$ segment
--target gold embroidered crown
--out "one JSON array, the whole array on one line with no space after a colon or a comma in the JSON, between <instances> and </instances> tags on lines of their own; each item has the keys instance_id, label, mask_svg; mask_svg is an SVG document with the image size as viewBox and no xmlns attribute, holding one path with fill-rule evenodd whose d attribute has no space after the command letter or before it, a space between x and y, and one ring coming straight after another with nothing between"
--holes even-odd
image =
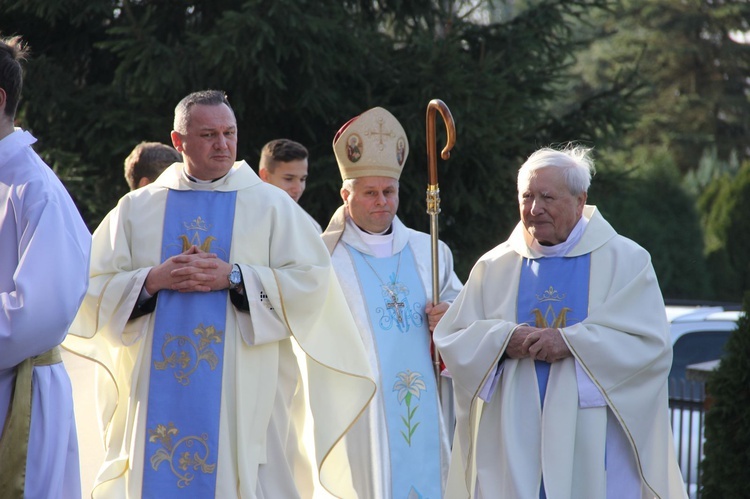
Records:
<instances>
[{"instance_id":1,"label":"gold embroidered crown","mask_svg":"<svg viewBox=\"0 0 750 499\"><path fill-rule=\"evenodd\" d=\"M207 231L209 228L206 222L202 219L203 218L199 216L190 223L182 223L186 230L191 231Z\"/></svg>"},{"instance_id":2,"label":"gold embroidered crown","mask_svg":"<svg viewBox=\"0 0 750 499\"><path fill-rule=\"evenodd\" d=\"M545 302L552 301L559 302L563 300L566 295L561 296L557 290L556 290L551 286L546 290L544 291L542 295L536 295L536 298L541 302Z\"/></svg>"}]
</instances>

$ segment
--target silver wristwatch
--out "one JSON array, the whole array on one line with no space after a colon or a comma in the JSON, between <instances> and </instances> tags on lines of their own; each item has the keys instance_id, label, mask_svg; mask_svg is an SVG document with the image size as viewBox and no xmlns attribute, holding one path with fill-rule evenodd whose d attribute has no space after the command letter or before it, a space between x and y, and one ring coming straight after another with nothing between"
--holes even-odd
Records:
<instances>
[{"instance_id":1,"label":"silver wristwatch","mask_svg":"<svg viewBox=\"0 0 750 499\"><path fill-rule=\"evenodd\" d=\"M229 284L229 290L240 290L242 282L242 277L239 266L237 264L233 264L232 270L228 276Z\"/></svg>"}]
</instances>

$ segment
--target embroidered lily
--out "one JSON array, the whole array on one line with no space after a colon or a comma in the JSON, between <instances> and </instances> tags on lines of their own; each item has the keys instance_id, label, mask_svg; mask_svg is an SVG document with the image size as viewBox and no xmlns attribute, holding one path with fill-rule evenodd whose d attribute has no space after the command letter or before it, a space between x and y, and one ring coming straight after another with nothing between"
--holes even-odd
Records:
<instances>
[{"instance_id":1,"label":"embroidered lily","mask_svg":"<svg viewBox=\"0 0 750 499\"><path fill-rule=\"evenodd\" d=\"M419 425L419 422L413 423L414 416L419 406L411 407L412 397L419 399L421 392L426 390L425 382L423 381L421 373L406 370L397 374L397 380L393 387L393 391L399 392L397 396L399 403L406 402L406 416L401 418L406 428L406 433L402 429L401 433L409 446L411 445L411 439L415 431Z\"/></svg>"},{"instance_id":2,"label":"embroidered lily","mask_svg":"<svg viewBox=\"0 0 750 499\"><path fill-rule=\"evenodd\" d=\"M398 399L400 404L410 394L418 398L419 398L422 391L426 390L426 386L420 373L414 372L408 370L397 374L398 381L394 385L393 390L398 392Z\"/></svg>"}]
</instances>

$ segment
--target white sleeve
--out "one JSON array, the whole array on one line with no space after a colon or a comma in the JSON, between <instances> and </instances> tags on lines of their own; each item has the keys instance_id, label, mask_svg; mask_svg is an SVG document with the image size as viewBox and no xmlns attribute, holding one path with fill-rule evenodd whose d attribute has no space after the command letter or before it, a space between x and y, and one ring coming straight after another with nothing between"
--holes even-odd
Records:
<instances>
[{"instance_id":1,"label":"white sleeve","mask_svg":"<svg viewBox=\"0 0 750 499\"><path fill-rule=\"evenodd\" d=\"M14 367L25 359L42 353L61 343L80 305L87 288L91 237L82 222L71 219L69 207L63 206L55 200L43 197L40 201L16 208L23 211L19 216L16 252L1 255L6 268L2 269L3 288L0 293L0 370ZM17 236L9 231L1 233L3 238ZM3 249L10 248L6 239ZM0 222L0 232L4 228Z\"/></svg>"},{"instance_id":2,"label":"white sleeve","mask_svg":"<svg viewBox=\"0 0 750 499\"><path fill-rule=\"evenodd\" d=\"M478 394L478 397L485 402L489 402L496 389L498 382L503 371L504 366L504 362L499 362L495 369L495 373L489 376L480 390Z\"/></svg>"},{"instance_id":3,"label":"white sleeve","mask_svg":"<svg viewBox=\"0 0 750 499\"><path fill-rule=\"evenodd\" d=\"M605 399L597 387L588 375L583 369L576 358L575 363L578 389L579 403L579 408L585 408L604 407L607 405Z\"/></svg>"},{"instance_id":4,"label":"white sleeve","mask_svg":"<svg viewBox=\"0 0 750 499\"><path fill-rule=\"evenodd\" d=\"M240 264L243 280L244 292L247 298L249 307L249 313L237 311L237 321L239 329L244 340L249 345L256 345L278 341L290 337L290 333L286 325L280 318L270 301L257 274L248 266Z\"/></svg>"}]
</instances>

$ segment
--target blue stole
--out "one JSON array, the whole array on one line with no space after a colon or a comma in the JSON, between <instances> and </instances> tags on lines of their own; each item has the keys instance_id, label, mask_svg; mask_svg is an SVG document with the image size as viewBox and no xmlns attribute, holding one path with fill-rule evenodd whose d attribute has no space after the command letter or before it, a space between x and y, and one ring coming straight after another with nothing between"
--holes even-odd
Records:
<instances>
[{"instance_id":1,"label":"blue stole","mask_svg":"<svg viewBox=\"0 0 750 499\"><path fill-rule=\"evenodd\" d=\"M181 293L162 289L158 294L152 344L142 498L184 497L189 498L214 498L215 494L221 402L225 323L228 291ZM195 244L205 251L216 253L223 260L228 261L234 217L236 192L190 191L170 190L167 197L162 240L162 262Z\"/></svg>"},{"instance_id":2,"label":"blue stole","mask_svg":"<svg viewBox=\"0 0 750 499\"><path fill-rule=\"evenodd\" d=\"M430 334L424 312L426 297L413 254L408 244L399 254L385 258L376 258L366 255L347 245L353 261L367 309L380 369L379 396L383 398L390 455L392 498L437 499L442 498L441 451L439 421L439 403L430 351Z\"/></svg>"},{"instance_id":3,"label":"blue stole","mask_svg":"<svg viewBox=\"0 0 750 499\"><path fill-rule=\"evenodd\" d=\"M560 257L548 257L537 259L524 259L522 266L519 286L517 310L517 323L526 323L541 328L561 328L581 322L588 314L590 263L590 254L570 258ZM543 408L551 364L543 361L535 361L540 403ZM540 498L546 498L543 485L540 489Z\"/></svg>"}]
</instances>

